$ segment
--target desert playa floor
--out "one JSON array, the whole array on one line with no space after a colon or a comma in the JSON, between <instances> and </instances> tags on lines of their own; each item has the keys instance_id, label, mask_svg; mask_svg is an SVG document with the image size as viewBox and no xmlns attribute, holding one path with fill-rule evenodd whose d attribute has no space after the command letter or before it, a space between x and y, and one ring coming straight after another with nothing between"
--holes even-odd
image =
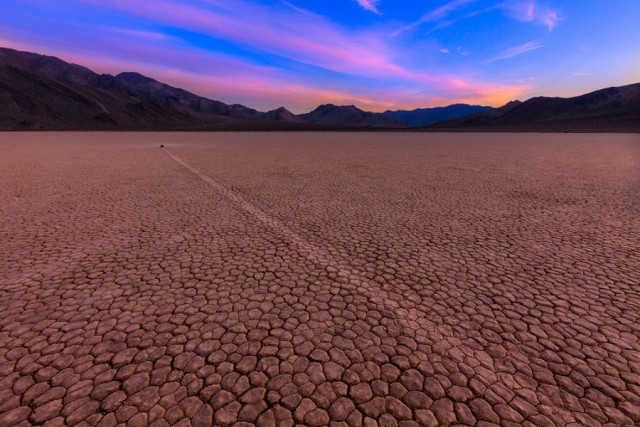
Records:
<instances>
[{"instance_id":1,"label":"desert playa floor","mask_svg":"<svg viewBox=\"0 0 640 427\"><path fill-rule=\"evenodd\" d=\"M0 425L257 426L307 426L556 425L638 425L640 421L640 136L632 135L315 133L2 133L0 143Z\"/></svg>"}]
</instances>

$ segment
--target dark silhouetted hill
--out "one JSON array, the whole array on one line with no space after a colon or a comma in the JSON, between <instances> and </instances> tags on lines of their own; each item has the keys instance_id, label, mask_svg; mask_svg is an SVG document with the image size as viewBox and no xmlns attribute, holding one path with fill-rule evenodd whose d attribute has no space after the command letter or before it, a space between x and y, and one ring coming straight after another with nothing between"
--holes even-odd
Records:
<instances>
[{"instance_id":1,"label":"dark silhouetted hill","mask_svg":"<svg viewBox=\"0 0 640 427\"><path fill-rule=\"evenodd\" d=\"M640 131L640 83L619 87L613 87L595 91L581 96L565 98L535 97L524 102L514 101L499 108L482 112L475 115L434 124L429 128L436 130L541 131Z\"/></svg>"},{"instance_id":2,"label":"dark silhouetted hill","mask_svg":"<svg viewBox=\"0 0 640 427\"><path fill-rule=\"evenodd\" d=\"M265 113L240 105L231 105L201 97L184 90L161 83L137 73L123 73L116 76L96 73L80 65L71 64L54 57L0 48L0 129L85 130L161 130L184 129L192 130L217 129L294 129L310 127L300 119L283 108Z\"/></svg>"},{"instance_id":3,"label":"dark silhouetted hill","mask_svg":"<svg viewBox=\"0 0 640 427\"><path fill-rule=\"evenodd\" d=\"M381 114L366 112L352 105L348 106L339 106L331 104L326 104L318 107L310 112L297 116L310 123L321 125L332 126L369 128L404 128L408 126L405 123L386 117Z\"/></svg>"},{"instance_id":4,"label":"dark silhouetted hill","mask_svg":"<svg viewBox=\"0 0 640 427\"><path fill-rule=\"evenodd\" d=\"M391 119L402 122L411 127L423 127L437 122L455 119L476 114L480 112L493 109L491 107L475 105L461 104L455 104L446 107L422 108L411 110L385 111L382 115Z\"/></svg>"}]
</instances>

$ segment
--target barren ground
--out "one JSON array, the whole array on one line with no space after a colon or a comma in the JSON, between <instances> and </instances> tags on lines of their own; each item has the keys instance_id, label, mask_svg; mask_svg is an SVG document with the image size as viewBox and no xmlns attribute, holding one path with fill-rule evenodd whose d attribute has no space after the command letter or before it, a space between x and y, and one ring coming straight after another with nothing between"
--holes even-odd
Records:
<instances>
[{"instance_id":1,"label":"barren ground","mask_svg":"<svg viewBox=\"0 0 640 427\"><path fill-rule=\"evenodd\" d=\"M307 133L150 134L146 133L0 133L0 425L149 425L371 426L488 425L636 425L640 423L640 139L638 135Z\"/></svg>"}]
</instances>

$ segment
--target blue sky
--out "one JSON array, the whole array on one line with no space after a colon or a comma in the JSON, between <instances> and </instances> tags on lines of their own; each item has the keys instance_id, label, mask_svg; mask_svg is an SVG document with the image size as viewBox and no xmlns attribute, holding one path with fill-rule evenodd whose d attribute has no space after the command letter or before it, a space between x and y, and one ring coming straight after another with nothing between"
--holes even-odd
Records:
<instances>
[{"instance_id":1,"label":"blue sky","mask_svg":"<svg viewBox=\"0 0 640 427\"><path fill-rule=\"evenodd\" d=\"M154 78L224 102L240 103L263 110L284 106L297 113L308 111L323 103L354 104L371 111L437 106L460 102L499 106L510 100L540 96L572 96L605 87L640 82L640 0L443 0L64 0L3 0L0 6L0 45L57 56L102 72L137 71Z\"/></svg>"}]
</instances>

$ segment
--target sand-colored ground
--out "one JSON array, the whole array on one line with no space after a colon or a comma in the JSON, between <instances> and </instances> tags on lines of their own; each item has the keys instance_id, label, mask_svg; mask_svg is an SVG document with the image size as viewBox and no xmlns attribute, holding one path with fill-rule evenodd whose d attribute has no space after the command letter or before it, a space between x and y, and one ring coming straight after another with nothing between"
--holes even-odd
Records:
<instances>
[{"instance_id":1,"label":"sand-colored ground","mask_svg":"<svg viewBox=\"0 0 640 427\"><path fill-rule=\"evenodd\" d=\"M211 425L308 426L551 425L638 425L640 421L640 139L638 135L299 133L148 134L144 133L0 133L0 425Z\"/></svg>"}]
</instances>

